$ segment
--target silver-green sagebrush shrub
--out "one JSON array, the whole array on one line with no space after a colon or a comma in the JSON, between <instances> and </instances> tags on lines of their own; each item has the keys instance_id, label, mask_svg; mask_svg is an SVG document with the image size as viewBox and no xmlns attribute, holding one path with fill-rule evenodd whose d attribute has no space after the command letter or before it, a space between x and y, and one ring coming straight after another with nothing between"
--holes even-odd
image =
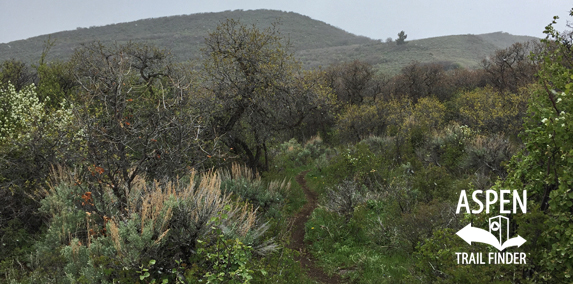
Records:
<instances>
[{"instance_id":1,"label":"silver-green sagebrush shrub","mask_svg":"<svg viewBox=\"0 0 573 284\"><path fill-rule=\"evenodd\" d=\"M87 191L75 172L59 168L54 171L52 186L46 191L40 211L50 217L48 230L43 241L38 243L37 250L42 254L59 256L61 264L45 282L66 282L103 283L115 281L126 282L135 282L142 265L154 260L155 266L148 273L158 279L175 279L176 275L170 273L171 269L179 267L183 262L192 268L192 261L200 262L205 254L198 253L197 246L200 240L209 244L220 238L220 243L235 239L241 250L263 253L273 250L275 246L272 241L264 241L261 237L269 226L259 221L254 208L247 203L236 201L221 191L221 175L217 170L199 174L193 171L185 183L181 180L169 183L148 183L141 177L137 177L130 188L124 188L127 199L127 204L121 202L111 189L104 187L102 191ZM250 253L244 257L251 257Z\"/></svg>"},{"instance_id":2,"label":"silver-green sagebrush shrub","mask_svg":"<svg viewBox=\"0 0 573 284\"><path fill-rule=\"evenodd\" d=\"M475 132L466 125L460 125L456 123L452 123L441 130L434 133L422 147L416 150L418 158L428 164L432 164L440 167L445 166L448 170L453 171L457 170L465 154L465 150L466 146L471 140L475 136Z\"/></svg>"},{"instance_id":3,"label":"silver-green sagebrush shrub","mask_svg":"<svg viewBox=\"0 0 573 284\"><path fill-rule=\"evenodd\" d=\"M514 148L509 141L502 134L494 134L490 136L485 136L477 135L467 144L465 149L466 155L461 164L465 169L473 171L477 173L488 174L492 173L499 176L506 176L506 170L504 166L511 158L515 152Z\"/></svg>"},{"instance_id":4,"label":"silver-green sagebrush shrub","mask_svg":"<svg viewBox=\"0 0 573 284\"><path fill-rule=\"evenodd\" d=\"M267 219L272 218L279 218L287 193L290 188L290 182L285 179L281 181L273 181L267 182L263 181L258 173L252 171L249 167L234 163L230 170L221 170L221 176L222 182L221 189L226 193L239 198L244 201L248 202L257 208L258 212Z\"/></svg>"},{"instance_id":5,"label":"silver-green sagebrush shrub","mask_svg":"<svg viewBox=\"0 0 573 284\"><path fill-rule=\"evenodd\" d=\"M356 207L361 204L367 201L368 197L368 193L366 187L353 181L346 180L333 188L327 189L325 200L325 208L330 211L335 212L344 217L346 222L349 222Z\"/></svg>"},{"instance_id":6,"label":"silver-green sagebrush shrub","mask_svg":"<svg viewBox=\"0 0 573 284\"><path fill-rule=\"evenodd\" d=\"M275 149L274 154L279 159L278 164L290 165L295 166L300 166L305 165L318 157L323 154L326 150L323 144L323 139L319 136L314 136L303 145L294 138L288 141L281 144Z\"/></svg>"}]
</instances>

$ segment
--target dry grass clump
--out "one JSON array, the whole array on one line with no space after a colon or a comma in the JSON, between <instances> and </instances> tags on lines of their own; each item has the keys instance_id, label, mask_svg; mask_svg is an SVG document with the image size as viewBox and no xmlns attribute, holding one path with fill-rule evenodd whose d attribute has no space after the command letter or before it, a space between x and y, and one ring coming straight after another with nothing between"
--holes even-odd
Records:
<instances>
[{"instance_id":1,"label":"dry grass clump","mask_svg":"<svg viewBox=\"0 0 573 284\"><path fill-rule=\"evenodd\" d=\"M222 171L211 171L201 174L199 178L196 178L196 172L193 171L188 185L175 192L174 198L184 201L178 204L179 212L186 212L181 216L187 218L188 222L193 223L192 227L199 228L198 235L206 235L210 229L207 225L210 223L212 218L217 217L221 212L228 216L225 220L221 220L221 224L226 227L227 231L242 237L246 236L249 231L253 230L256 222L256 209L246 203L242 204L233 201L230 194L225 194L221 191ZM238 167L235 173L247 176L251 176L252 173L245 167L242 168Z\"/></svg>"}]
</instances>

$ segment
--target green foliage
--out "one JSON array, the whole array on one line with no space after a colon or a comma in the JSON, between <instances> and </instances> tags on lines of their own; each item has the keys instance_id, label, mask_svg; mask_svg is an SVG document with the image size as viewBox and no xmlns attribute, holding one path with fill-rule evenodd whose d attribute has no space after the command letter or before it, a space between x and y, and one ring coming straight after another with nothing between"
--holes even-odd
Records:
<instances>
[{"instance_id":1,"label":"green foliage","mask_svg":"<svg viewBox=\"0 0 573 284\"><path fill-rule=\"evenodd\" d=\"M389 229L381 224L380 213L373 210L363 204L357 207L353 214L351 219L347 222L336 213L321 209L315 210L306 226L306 232L305 239L312 243L313 254L320 260L326 272L331 273L337 272L342 274L350 281L358 283L394 283L401 280L408 272L404 265L408 263L405 255L399 252L393 252L389 251L390 244L388 243L393 236Z\"/></svg>"},{"instance_id":2,"label":"green foliage","mask_svg":"<svg viewBox=\"0 0 573 284\"><path fill-rule=\"evenodd\" d=\"M437 99L433 97L423 97L425 98L420 98L414 106L411 120L418 124L418 127L422 128L423 132L428 132L432 129L441 128L444 122L445 113L446 109L444 105Z\"/></svg>"},{"instance_id":3,"label":"green foliage","mask_svg":"<svg viewBox=\"0 0 573 284\"><path fill-rule=\"evenodd\" d=\"M327 186L333 186L348 178L361 182L372 183L381 175L380 171L385 171L384 163L386 157L375 155L366 144L358 144L354 147L348 148L344 150L341 150L339 154L331 159L330 164L324 170L325 179Z\"/></svg>"},{"instance_id":4,"label":"green foliage","mask_svg":"<svg viewBox=\"0 0 573 284\"><path fill-rule=\"evenodd\" d=\"M521 129L529 95L530 91L527 89L536 89L535 85L530 87L520 89L518 93L503 93L496 91L490 87L484 88L462 93L454 102L459 110L459 122L483 133L505 133L509 135L517 135Z\"/></svg>"},{"instance_id":5,"label":"green foliage","mask_svg":"<svg viewBox=\"0 0 573 284\"><path fill-rule=\"evenodd\" d=\"M417 259L416 267L419 274L409 276L409 280L413 282L436 283L514 283L515 279L508 278L511 274L512 266L494 265L457 265L456 252L481 253L487 258L487 246L479 243L474 243L471 247L455 234L456 231L451 229L437 230L429 240L419 247L419 251L415 255Z\"/></svg>"},{"instance_id":6,"label":"green foliage","mask_svg":"<svg viewBox=\"0 0 573 284\"><path fill-rule=\"evenodd\" d=\"M303 145L297 142L297 140L293 138L277 146L274 150L274 161L275 167L298 167L306 165L310 163L315 159L322 155L326 154L322 139L317 135Z\"/></svg>"},{"instance_id":7,"label":"green foliage","mask_svg":"<svg viewBox=\"0 0 573 284\"><path fill-rule=\"evenodd\" d=\"M18 92L27 86L31 85L34 81L35 77L33 73L28 66L24 62L13 59L3 61L0 65L0 88L6 88L11 83Z\"/></svg>"},{"instance_id":8,"label":"green foliage","mask_svg":"<svg viewBox=\"0 0 573 284\"><path fill-rule=\"evenodd\" d=\"M321 112L327 111L333 97L327 88L323 88L322 77L315 73L303 72L299 64L294 58L280 33L276 24L262 31L255 26L249 27L236 20L229 19L218 26L206 39L205 58L203 72L208 92L209 112L213 119L212 126L232 152L246 160L248 166L254 169L268 169L268 146L285 131L297 131L310 118L319 118ZM264 163L260 162L264 157Z\"/></svg>"},{"instance_id":9,"label":"green foliage","mask_svg":"<svg viewBox=\"0 0 573 284\"><path fill-rule=\"evenodd\" d=\"M506 176L506 165L515 152L514 147L507 138L497 134L488 136L476 135L466 146L465 150L466 156L461 166L465 169L470 170L484 174L488 174L493 173L502 178Z\"/></svg>"},{"instance_id":10,"label":"green foliage","mask_svg":"<svg viewBox=\"0 0 573 284\"><path fill-rule=\"evenodd\" d=\"M0 141L5 143L12 139L19 140L24 139L27 133L23 130L33 127L34 121L41 120L44 116L44 106L39 100L35 91L35 87L31 85L17 92L15 88L12 84L9 84L2 89L2 94L0 103L2 111L0 113Z\"/></svg>"},{"instance_id":11,"label":"green foliage","mask_svg":"<svg viewBox=\"0 0 573 284\"><path fill-rule=\"evenodd\" d=\"M198 244L197 253L196 257L197 261L196 267L198 271L192 271L192 274L199 274L198 281L201 282L206 281L206 283L249 283L253 279L253 275L255 271L247 267L252 255L253 248L243 243L238 239L227 239L220 227L222 219L226 219L228 216L219 212L219 216L212 218L215 239L208 242L197 240ZM264 270L260 270L261 274L265 275L268 273Z\"/></svg>"},{"instance_id":12,"label":"green foliage","mask_svg":"<svg viewBox=\"0 0 573 284\"><path fill-rule=\"evenodd\" d=\"M366 189L351 181L345 180L334 188L327 190L325 194L325 208L330 211L335 212L343 216L346 222L349 222L356 207L367 200L367 196Z\"/></svg>"},{"instance_id":13,"label":"green foliage","mask_svg":"<svg viewBox=\"0 0 573 284\"><path fill-rule=\"evenodd\" d=\"M338 137L341 143L357 142L371 135L383 134L386 124L384 117L381 113L381 110L374 105L369 105L365 104L363 105L351 105L346 108L342 114L340 114L337 120L337 131Z\"/></svg>"},{"instance_id":14,"label":"green foliage","mask_svg":"<svg viewBox=\"0 0 573 284\"><path fill-rule=\"evenodd\" d=\"M548 37L544 41L547 51L542 57L543 62L539 73L540 83L544 89L539 89L532 95L522 137L526 148L518 154L512 162L508 178L503 185L509 188L528 192L528 201L538 207L546 216L542 227L538 228L544 245L530 248L533 254L542 254L543 258L539 262L534 277L544 282L566 282L573 273L573 263L570 258L564 257L565 253L573 248L573 242L571 236L573 229L571 225L573 202L573 196L570 192L573 181L572 169L573 165L573 145L571 141L571 132L572 126L570 116L573 111L573 74L569 60L571 53L568 37L557 32L553 27L554 21L544 30Z\"/></svg>"},{"instance_id":15,"label":"green foliage","mask_svg":"<svg viewBox=\"0 0 573 284\"><path fill-rule=\"evenodd\" d=\"M467 145L475 134L475 132L465 125L461 126L457 124L451 124L432 136L428 141L417 153L421 160L434 165L446 167L449 171L454 172L459 171L459 167L462 162L465 155L465 150Z\"/></svg>"},{"instance_id":16,"label":"green foliage","mask_svg":"<svg viewBox=\"0 0 573 284\"><path fill-rule=\"evenodd\" d=\"M570 137L571 121L568 117L573 109L573 101L570 97L573 90L573 75L571 61L570 37L557 33L553 27L555 21L546 28L545 51L537 55L542 61L539 74L539 87L534 87L530 98L521 136L524 146L513 158L507 169L507 177L494 185L493 189L499 191L503 189L515 190L521 195L527 191L527 213L510 215L513 226L511 234L518 234L528 240L518 251L527 253L527 264L518 266L513 265L463 266L455 265L454 252L465 251L487 252L487 246L477 245L467 246L450 231L438 231L424 244L420 247L418 267L420 274L418 280L425 282L448 283L472 282L481 283L497 282L514 283L565 283L570 281L573 264L567 254L573 246L571 239L573 232L571 224L573 203L573 194L570 194L573 179L570 173L572 166L572 146ZM497 135L486 137L478 136L473 137L467 148L466 165L483 174L493 173L504 178L503 163L513 152L507 141ZM516 113L506 109L510 113L503 113L503 107L494 107L487 115L503 120L499 125L503 127L511 126L514 120L504 120ZM478 226L486 226L488 214L466 216L466 222L470 221ZM504 100L493 95L492 100ZM485 114L475 116L488 119ZM495 109L500 109L498 114Z\"/></svg>"},{"instance_id":17,"label":"green foliage","mask_svg":"<svg viewBox=\"0 0 573 284\"><path fill-rule=\"evenodd\" d=\"M167 198L156 195L162 191L144 192L145 188L140 187L131 192L132 201L124 212L117 204L118 197L108 189L101 195L89 192L84 192L78 184L65 176L61 176L61 182L53 187L42 202L41 212L51 215L51 222L44 240L38 243L37 248L40 253L48 255L54 252L59 252L64 258L64 266L53 274L64 273L68 282L81 281L88 283L107 281L116 278L126 281L135 275L135 269L147 259L157 256L167 231L173 204L159 203L158 198ZM141 193L147 195L141 200L136 200ZM155 206L154 211L150 212L151 203Z\"/></svg>"},{"instance_id":18,"label":"green foliage","mask_svg":"<svg viewBox=\"0 0 573 284\"><path fill-rule=\"evenodd\" d=\"M30 233L35 233L40 229L41 221L37 216L38 204L33 196L37 193L40 186L44 185L52 164L59 163L73 163L77 157L77 152L81 151L82 133L76 126L72 111L72 105L63 100L57 108L47 109L46 105L41 101L34 85L27 86L17 91L13 85L9 84L0 89L0 154L0 236L9 235L12 230L20 231L12 225L18 224ZM9 258L11 250L15 247L4 247L0 259ZM16 255L20 253L13 251Z\"/></svg>"},{"instance_id":19,"label":"green foliage","mask_svg":"<svg viewBox=\"0 0 573 284\"><path fill-rule=\"evenodd\" d=\"M233 163L231 171L225 171L222 175L221 189L224 193L239 197L243 200L247 201L255 207L266 218L279 218L284 204L287 193L290 189L290 183L285 178L282 182L278 181L263 182L258 174L254 174L249 168Z\"/></svg>"},{"instance_id":20,"label":"green foliage","mask_svg":"<svg viewBox=\"0 0 573 284\"><path fill-rule=\"evenodd\" d=\"M219 173L210 173L195 180L195 175L189 176L190 184L148 184L140 177L136 178L134 185L127 193L128 203L123 206L111 189L105 188L103 192L85 192L81 181L76 179L77 175L60 170L54 177L56 184L47 192L42 204L41 212L51 217L47 232L42 241L36 243L36 251L43 256L33 268L39 271L43 265L52 266L53 272L43 281L53 281L99 283L109 281L133 282L140 276L158 278L161 273L176 267L171 259L184 259L184 263L207 261L212 255L232 244L240 254L238 260L245 262L245 257L251 258L251 253L261 255L274 251L275 245L270 241L263 241L262 236L269 225L258 221L252 207L237 203L221 192L221 181ZM210 239L211 235L221 238L211 252L205 246L203 251L196 248L201 239ZM156 264L153 269L141 266L153 259ZM178 275L167 277L173 280Z\"/></svg>"},{"instance_id":21,"label":"green foliage","mask_svg":"<svg viewBox=\"0 0 573 284\"><path fill-rule=\"evenodd\" d=\"M84 166L88 168L88 177L96 188L102 183L111 185L116 194L125 202L124 187L130 188L135 176L144 175L150 181L154 179L173 178L183 174L190 168L206 162L213 154L216 136L206 137L207 132L201 130L206 123L201 117L198 109L193 108L195 101L188 87L190 78L182 78L184 73L171 62L169 53L152 46L132 43L107 47L99 43L91 43L77 50L74 56L74 73L78 83L83 87L82 95L78 97L78 116L87 141Z\"/></svg>"},{"instance_id":22,"label":"green foliage","mask_svg":"<svg viewBox=\"0 0 573 284\"><path fill-rule=\"evenodd\" d=\"M73 76L70 62L52 62L49 64L45 63L35 67L38 75L38 86L37 91L40 99L46 106L46 108L55 109L67 98L69 101L73 96L73 91L76 86L75 78Z\"/></svg>"},{"instance_id":23,"label":"green foliage","mask_svg":"<svg viewBox=\"0 0 573 284\"><path fill-rule=\"evenodd\" d=\"M428 202L432 200L450 200L455 199L454 196L457 196L458 192L455 192L453 185L454 179L447 171L444 167L440 167L433 165L429 165L421 169L413 178L413 187L420 191L420 199Z\"/></svg>"},{"instance_id":24,"label":"green foliage","mask_svg":"<svg viewBox=\"0 0 573 284\"><path fill-rule=\"evenodd\" d=\"M296 260L300 252L289 249L291 218L307 200L299 184L288 182L304 171L308 185L319 194L317 208L306 225L306 246L328 274L337 274L351 283L567 282L573 270L568 253L572 248L571 137L573 79L570 36L558 34L549 25L545 49L527 62L523 49L503 34L457 36L416 41L400 46L380 43L360 45L371 41L336 32L313 37L324 25L305 34L314 21L294 36L308 39L292 45L280 34L297 28L298 14L266 11L270 14L293 16L280 24L251 25L250 19L209 22L210 14L158 19L161 24L187 26L165 43L171 51L131 42L112 45L93 43L80 46L70 62L48 62L47 51L57 58L60 47L48 39L38 65L30 69L24 63L13 60L0 64L0 240L0 277L8 282L37 283L311 283ZM499 192L503 188L528 191L528 213L511 215L512 231L528 240L518 251L528 252L527 266L456 266L455 253L469 248L454 232L469 221L483 228L489 215L463 216L454 214L459 190L483 190L492 187ZM182 48L197 53L198 34L207 34L184 22L193 17L212 27L205 42L203 67L174 63ZM496 53L484 70L459 69L483 57L478 41L492 47L496 44L511 48ZM353 60L322 70L302 71L302 65ZM401 74L391 78L375 72L384 66ZM531 84L531 72L540 66L539 84ZM472 244L470 251L485 252L489 246ZM261 12L235 12L218 15L253 15ZM261 178L254 169L269 169ZM516 136L523 129L523 148ZM508 159L521 147L521 152L508 164ZM404 60L420 60L402 68ZM239 159L247 162L245 167L233 163ZM501 75L500 86L491 82ZM137 23L149 27L151 20ZM506 56L516 64L502 62Z\"/></svg>"},{"instance_id":25,"label":"green foliage","mask_svg":"<svg viewBox=\"0 0 573 284\"><path fill-rule=\"evenodd\" d=\"M204 248L199 245L198 252L198 257L205 259L210 263L208 271L204 274L202 278L206 279L206 283L249 283L252 278L253 270L247 268L247 264L251 257L252 247L245 245L237 239L229 240L221 240L222 235L218 235L217 241L212 246ZM263 270L262 275L267 273Z\"/></svg>"},{"instance_id":26,"label":"green foliage","mask_svg":"<svg viewBox=\"0 0 573 284\"><path fill-rule=\"evenodd\" d=\"M398 45L402 45L406 43L405 40L407 37L407 36L404 31L400 31L402 32L398 33L398 38L396 40L396 44Z\"/></svg>"}]
</instances>

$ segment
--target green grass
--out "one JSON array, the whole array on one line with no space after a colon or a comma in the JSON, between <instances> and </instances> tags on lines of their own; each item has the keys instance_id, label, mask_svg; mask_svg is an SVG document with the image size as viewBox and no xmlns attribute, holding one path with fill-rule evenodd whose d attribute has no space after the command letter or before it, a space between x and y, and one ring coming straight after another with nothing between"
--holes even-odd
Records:
<instances>
[{"instance_id":1,"label":"green grass","mask_svg":"<svg viewBox=\"0 0 573 284\"><path fill-rule=\"evenodd\" d=\"M399 283L405 279L414 264L414 260L409 253L389 247L383 240L376 238L381 234L375 228L378 224L378 218L384 220L383 211L378 209L376 204L365 204L357 207L350 221L346 222L343 217L334 212L330 212L320 206L314 211L306 225L306 240L311 243L310 249L312 253L319 262L318 264L329 274L338 273L347 281L354 283ZM330 183L327 179L329 175L328 168L322 170L314 169L307 174L306 181L310 189L322 195L326 192Z\"/></svg>"},{"instance_id":2,"label":"green grass","mask_svg":"<svg viewBox=\"0 0 573 284\"><path fill-rule=\"evenodd\" d=\"M354 283L396 283L404 279L408 274L409 268L413 266L413 260L409 254L404 251L391 249L384 244L373 241L376 232L372 232L372 228L376 226L377 214L369 208L363 207L357 209L351 220L347 223L338 214L319 208L315 210L306 226L306 240L312 243L310 247L311 252L318 261L318 265L328 274L338 273Z\"/></svg>"},{"instance_id":3,"label":"green grass","mask_svg":"<svg viewBox=\"0 0 573 284\"><path fill-rule=\"evenodd\" d=\"M273 170L263 173L262 178L269 181L272 180L280 180L285 179L290 180L291 184L290 190L287 198L287 202L284 210L285 214L290 215L296 214L306 203L306 198L304 192L301 187L296 180L296 176L303 171L309 170L313 167L310 164L305 166L293 167L287 167Z\"/></svg>"},{"instance_id":4,"label":"green grass","mask_svg":"<svg viewBox=\"0 0 573 284\"><path fill-rule=\"evenodd\" d=\"M253 283L288 283L315 284L316 282L307 276L305 272L301 268L299 263L295 261L295 257L300 252L292 250L286 247L290 241L290 231L286 230L288 227L288 219L296 214L306 203L306 198L303 190L296 180L296 177L300 172L312 169L312 165L298 166L294 166L293 163L287 163L290 165L282 167L278 166L272 170L262 174L262 179L268 181L285 179L290 180L291 185L283 212L283 217L279 220L275 220L276 222L270 230L271 232L281 244L280 250L265 258L263 265L266 270L274 273L269 273L269 277L255 278Z\"/></svg>"}]
</instances>

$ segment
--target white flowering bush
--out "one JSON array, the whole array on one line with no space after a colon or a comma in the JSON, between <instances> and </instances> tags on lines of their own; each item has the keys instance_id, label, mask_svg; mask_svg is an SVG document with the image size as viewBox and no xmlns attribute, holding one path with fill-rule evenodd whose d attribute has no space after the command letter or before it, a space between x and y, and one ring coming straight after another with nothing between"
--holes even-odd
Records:
<instances>
[{"instance_id":1,"label":"white flowering bush","mask_svg":"<svg viewBox=\"0 0 573 284\"><path fill-rule=\"evenodd\" d=\"M63 131L68 131L73 119L72 105L67 104L65 99L60 103L60 107L50 112L46 112L45 102L41 102L38 95L34 84L25 87L18 92L12 84L8 84L4 89L0 89L0 144L31 139L33 132L38 130L43 125L47 126L48 132ZM49 137L53 137L55 133L50 133ZM49 100L48 96L45 100Z\"/></svg>"},{"instance_id":2,"label":"white flowering bush","mask_svg":"<svg viewBox=\"0 0 573 284\"><path fill-rule=\"evenodd\" d=\"M32 231L36 230L41 226L43 221L37 216L38 202L31 199L46 182L47 177L53 165L62 164L71 165L81 159L83 139L81 133L75 125L72 106L65 101L61 101L55 106L47 106L48 99L43 100L38 96L36 87L32 84L17 91L13 85L7 84L0 88L0 238L4 238L14 232L5 225L9 222L15 222ZM0 262L6 257L10 257L11 253L16 252L14 245L0 246Z\"/></svg>"},{"instance_id":3,"label":"white flowering bush","mask_svg":"<svg viewBox=\"0 0 573 284\"><path fill-rule=\"evenodd\" d=\"M20 139L23 134L21 130L33 123L37 119L43 118L43 114L44 104L40 102L36 94L34 84L26 87L19 91L16 91L15 87L9 83L5 89L0 90L0 141L4 142L10 139Z\"/></svg>"}]
</instances>

